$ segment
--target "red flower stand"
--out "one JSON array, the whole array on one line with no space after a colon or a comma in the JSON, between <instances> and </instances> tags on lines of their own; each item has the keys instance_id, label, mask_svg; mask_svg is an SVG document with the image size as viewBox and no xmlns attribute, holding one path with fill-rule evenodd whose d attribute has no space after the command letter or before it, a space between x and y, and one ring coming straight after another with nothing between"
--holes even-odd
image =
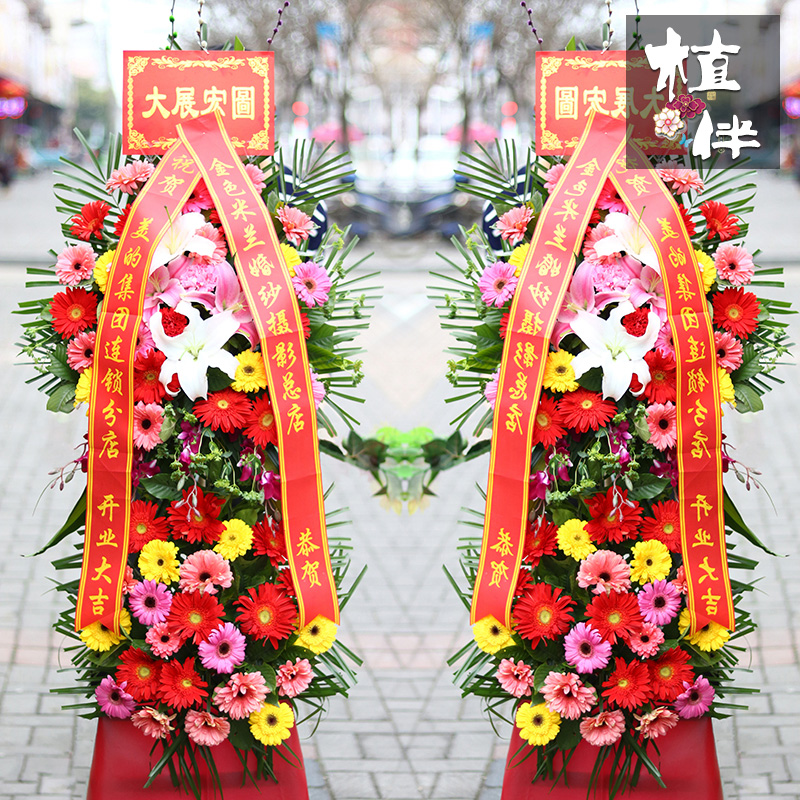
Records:
<instances>
[{"instance_id":1,"label":"red flower stand","mask_svg":"<svg viewBox=\"0 0 800 800\"><path fill-rule=\"evenodd\" d=\"M705 800L723 800L722 784L718 765L711 720L708 716L698 719L681 721L676 728L656 740L661 756L649 747L648 754L661 772L668 791L663 790L643 766L637 786L631 793L619 793L621 800L630 797L634 800ZM524 741L519 736L518 729L514 728L507 760L501 800L585 800L598 749L582 741L569 763L567 772L568 786L561 781L551 789L551 782L543 778L531 783L536 767L536 758L533 754L520 764L524 751L514 757ZM587 796L601 800L608 797L609 759L604 765L595 791ZM555 770L560 769L561 762L556 758Z\"/></svg>"},{"instance_id":2,"label":"red flower stand","mask_svg":"<svg viewBox=\"0 0 800 800\"><path fill-rule=\"evenodd\" d=\"M153 800L181 798L192 798L192 794L181 790L172 783L167 766L148 789L143 789L151 766L159 757L162 751L160 746L150 755L154 740L144 735L128 721L99 718L89 782L87 800L128 800L135 797ZM279 782L261 779L257 790L249 780L242 784L243 771L241 762L230 744L225 742L214 748L215 762L222 784L225 800L253 800L258 797L267 800L308 800L308 788L297 729L293 728L289 739L285 741L301 762L297 766L276 755L272 765ZM201 800L219 800L220 796L202 758L198 758L201 778Z\"/></svg>"}]
</instances>

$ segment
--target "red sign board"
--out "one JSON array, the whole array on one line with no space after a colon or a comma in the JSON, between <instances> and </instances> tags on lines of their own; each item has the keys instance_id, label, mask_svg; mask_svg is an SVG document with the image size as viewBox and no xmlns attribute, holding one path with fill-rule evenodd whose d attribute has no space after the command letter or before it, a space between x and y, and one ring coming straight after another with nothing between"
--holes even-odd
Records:
<instances>
[{"instance_id":1,"label":"red sign board","mask_svg":"<svg viewBox=\"0 0 800 800\"><path fill-rule=\"evenodd\" d=\"M163 155L177 139L176 125L204 114L219 112L235 149L242 155L270 155L274 149L274 65L273 52L219 51L125 51L124 57L123 134L123 153Z\"/></svg>"},{"instance_id":2,"label":"red sign board","mask_svg":"<svg viewBox=\"0 0 800 800\"><path fill-rule=\"evenodd\" d=\"M536 154L560 156L572 154L584 130L591 110L627 119L631 126L630 139L646 153L652 155L680 154L685 151L678 143L656 137L653 116L663 110L669 99L667 91L657 92L655 86L658 74L651 69L645 55L623 51L592 52L586 51L536 52L537 93L536 98Z\"/></svg>"}]
</instances>

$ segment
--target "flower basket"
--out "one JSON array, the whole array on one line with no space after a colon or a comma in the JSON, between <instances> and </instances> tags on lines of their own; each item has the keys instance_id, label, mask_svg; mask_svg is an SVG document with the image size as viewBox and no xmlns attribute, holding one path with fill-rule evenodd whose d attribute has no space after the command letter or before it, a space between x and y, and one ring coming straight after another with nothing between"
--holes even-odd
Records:
<instances>
[{"instance_id":1,"label":"flower basket","mask_svg":"<svg viewBox=\"0 0 800 800\"><path fill-rule=\"evenodd\" d=\"M124 721L101 717L98 721L95 745L86 800L124 800L141 796L150 769L159 758L161 747L153 750L150 739ZM225 800L250 800L256 796L265 800L308 800L308 790L299 738L295 727L283 746L292 752L294 758L287 752L285 757L274 757L272 766L274 777L261 777L251 780L244 778L242 761L228 742L224 742L214 750L214 764L219 776L218 787L204 760L198 759L198 780L201 800L210 800L224 796ZM178 790L170 777L169 770L163 770L146 791L146 796L152 800L175 797ZM255 776L255 760L250 758L247 765Z\"/></svg>"}]
</instances>

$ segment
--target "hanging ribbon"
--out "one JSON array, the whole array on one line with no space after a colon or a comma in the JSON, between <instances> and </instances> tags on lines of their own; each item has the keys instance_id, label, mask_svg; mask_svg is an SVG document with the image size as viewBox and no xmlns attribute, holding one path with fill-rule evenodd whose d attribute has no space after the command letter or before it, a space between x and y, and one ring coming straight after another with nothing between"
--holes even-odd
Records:
<instances>
[{"instance_id":1,"label":"hanging ribbon","mask_svg":"<svg viewBox=\"0 0 800 800\"><path fill-rule=\"evenodd\" d=\"M133 204L113 260L98 326L90 400L87 505L83 562L76 612L76 631L96 621L118 633L130 522L133 400L133 359L153 250L180 211L202 175L223 224L236 269L258 330L278 432L283 527L302 626L319 615L339 623L339 609L327 543L315 410L301 316L289 273L272 220L227 136L218 113L199 117L178 128L180 139L170 148Z\"/></svg>"},{"instance_id":2,"label":"hanging ribbon","mask_svg":"<svg viewBox=\"0 0 800 800\"><path fill-rule=\"evenodd\" d=\"M721 473L719 392L712 330L700 274L682 219L667 190L653 172L625 171L625 121L592 112L577 147L541 213L521 271L510 313L502 356L495 409L483 539L471 610L471 623L490 616L512 628L511 609L521 560L528 514L532 437L552 330L571 279L590 216L607 177L625 187L625 198L640 190L629 206L632 213L644 212L642 223L659 255L678 361L679 487L683 544L693 631L711 619L733 629L733 609L725 555ZM704 596L708 579L715 582L709 600ZM702 458L691 455L700 442ZM698 361L681 363L693 355ZM667 238L668 229L678 238ZM693 524L695 511L700 523Z\"/></svg>"}]
</instances>

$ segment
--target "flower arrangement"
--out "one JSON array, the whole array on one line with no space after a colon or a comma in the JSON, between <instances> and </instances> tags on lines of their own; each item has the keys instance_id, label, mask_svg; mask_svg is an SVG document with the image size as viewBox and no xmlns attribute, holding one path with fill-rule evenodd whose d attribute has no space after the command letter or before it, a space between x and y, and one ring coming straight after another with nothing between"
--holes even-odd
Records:
<instances>
[{"instance_id":1,"label":"flower arrangement","mask_svg":"<svg viewBox=\"0 0 800 800\"><path fill-rule=\"evenodd\" d=\"M235 271L226 234L202 179L153 252L134 360L133 488L120 634L97 622L74 632L77 578L58 583L66 602L55 629L77 642L70 649L78 681L65 691L89 698L78 705L87 715L127 720L164 749L149 774L148 786L164 766L199 798L197 767L200 758L212 766L214 748L227 740L236 749L249 776L245 752L256 754L256 777L272 776L275 749L288 750L285 742L298 718L300 700L309 707L308 717L321 716L326 696L346 694L355 679L350 663L361 663L336 637L336 624L320 616L298 627L298 609L283 530L277 430L255 324ZM69 162L56 188L60 211L69 216L62 228L67 244L49 269L30 268L32 287L47 287L47 296L20 304L26 318L20 346L35 370L34 382L48 395L47 409L66 413L89 404L97 324L113 254L132 203L152 175L159 158L122 157L118 138L102 164L87 146L89 166ZM347 262L357 241L336 227L322 231L311 218L321 201L340 190L349 165L326 151L314 155L303 145L296 149L289 173L280 155L245 159L244 169L273 217L301 310L318 421L329 434L336 434L328 410L336 411L349 427L353 419L338 403L362 377L352 342L368 315L372 291ZM346 588L348 539L331 536L331 564L341 606L345 605L360 576ZM44 550L85 527L86 493ZM57 473L61 486L86 468L86 445L81 456ZM78 537L75 554L54 561L57 570L73 570L81 566L82 544Z\"/></svg>"},{"instance_id":2,"label":"flower arrangement","mask_svg":"<svg viewBox=\"0 0 800 800\"><path fill-rule=\"evenodd\" d=\"M534 425L526 535L511 610L512 627L490 616L476 621L473 639L450 660L463 693L484 697L489 714L512 722L535 758L534 779L564 775L555 756L564 754L564 766L579 743L597 748L597 767L611 765L610 795L635 784L642 765L664 785L649 748L684 719L726 716L728 694L753 691L731 683L739 648L733 642L753 630L753 622L741 602L753 584L732 578L736 633L713 622L691 633L679 515L675 354L658 258L652 244L609 180L594 207L549 344ZM450 271L437 273L433 293L444 323L456 339L448 376L458 393L452 400L470 401L456 421L460 429L476 415L475 438L491 427L510 308L531 237L567 162L531 152L521 165L513 148L496 146L498 151L466 156L461 165L465 190L490 203L498 218L493 231L503 244L501 257L478 225L452 239L463 261L448 260ZM787 303L756 294L755 287L779 287L778 270L758 267L758 253L744 248L746 206L752 198L746 172L714 169L693 161L687 168L671 163L658 164L653 173L671 190L696 253L712 319L721 401L742 414L762 409L762 395L780 378L773 374L788 346L784 314L791 313ZM463 582L449 578L469 609L479 572L481 537L466 536L459 550ZM764 548L725 493L726 530ZM723 441L723 470L749 486L755 481ZM728 565L735 570L753 570L757 562L739 555L728 541ZM482 510L468 524L483 529ZM513 703L510 720L503 708Z\"/></svg>"}]
</instances>

